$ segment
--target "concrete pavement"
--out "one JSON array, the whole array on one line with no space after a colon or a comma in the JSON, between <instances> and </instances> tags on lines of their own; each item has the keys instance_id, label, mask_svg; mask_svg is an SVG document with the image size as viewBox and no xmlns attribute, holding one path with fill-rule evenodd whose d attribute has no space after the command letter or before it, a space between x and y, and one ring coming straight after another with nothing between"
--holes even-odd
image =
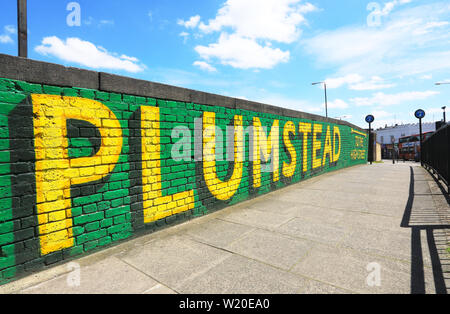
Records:
<instances>
[{"instance_id":1,"label":"concrete pavement","mask_svg":"<svg viewBox=\"0 0 450 314\"><path fill-rule=\"evenodd\" d=\"M0 293L192 293L196 294L223 293L235 294L250 293L444 293L450 292L450 257L446 250L450 245L450 208L438 185L426 171L414 163L386 163L355 167L318 177L250 201L245 202L178 226L132 240L114 247L0 287Z\"/></svg>"}]
</instances>

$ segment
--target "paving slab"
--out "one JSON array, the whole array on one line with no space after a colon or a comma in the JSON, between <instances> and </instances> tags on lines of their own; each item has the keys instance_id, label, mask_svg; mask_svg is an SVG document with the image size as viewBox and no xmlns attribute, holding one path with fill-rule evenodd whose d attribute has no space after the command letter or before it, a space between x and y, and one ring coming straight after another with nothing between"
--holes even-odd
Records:
<instances>
[{"instance_id":1,"label":"paving slab","mask_svg":"<svg viewBox=\"0 0 450 314\"><path fill-rule=\"evenodd\" d=\"M213 219L209 220L205 220L200 223L192 223L189 228L185 231L187 236L192 237L193 239L219 248L223 248L241 238L256 229L255 228L245 225L233 222L231 222L219 219Z\"/></svg>"},{"instance_id":2,"label":"paving slab","mask_svg":"<svg viewBox=\"0 0 450 314\"><path fill-rule=\"evenodd\" d=\"M314 245L312 242L294 238L270 231L262 230L255 230L239 240L228 246L227 250L240 255L248 257L285 270L291 269L300 259L304 258Z\"/></svg>"},{"instance_id":3,"label":"paving slab","mask_svg":"<svg viewBox=\"0 0 450 314\"><path fill-rule=\"evenodd\" d=\"M185 282L194 279L203 272L207 271L231 255L231 253L226 252L181 236L171 236L149 243L145 245L117 255L121 260L176 291Z\"/></svg>"},{"instance_id":4,"label":"paving slab","mask_svg":"<svg viewBox=\"0 0 450 314\"><path fill-rule=\"evenodd\" d=\"M219 215L220 219L222 219L226 221L238 223L264 229L272 229L276 228L292 219L294 217L289 214L280 214L264 211L265 210L248 209L244 207L242 210L229 212Z\"/></svg>"},{"instance_id":5,"label":"paving slab","mask_svg":"<svg viewBox=\"0 0 450 314\"><path fill-rule=\"evenodd\" d=\"M383 215L368 213L346 212L343 218L339 221L339 225L344 228L354 230L352 229L358 228L370 230L374 230L378 232L391 231L402 234L410 235L410 230L406 229L399 229L400 223L399 217L395 217Z\"/></svg>"},{"instance_id":6,"label":"paving slab","mask_svg":"<svg viewBox=\"0 0 450 314\"><path fill-rule=\"evenodd\" d=\"M301 218L314 221L332 225L340 225L346 214L346 211L320 207L304 204L300 204L295 207L295 211L294 213L296 218Z\"/></svg>"},{"instance_id":7,"label":"paving slab","mask_svg":"<svg viewBox=\"0 0 450 314\"><path fill-rule=\"evenodd\" d=\"M354 249L365 253L388 258L409 261L411 260L411 232L410 230L400 233L396 231L386 230L382 231L357 227L355 230L347 235L342 242L342 247ZM429 258L425 260L424 257L424 262L429 265L431 265Z\"/></svg>"},{"instance_id":8,"label":"paving slab","mask_svg":"<svg viewBox=\"0 0 450 314\"><path fill-rule=\"evenodd\" d=\"M260 262L237 255L233 255L201 275L186 282L177 290L181 293L192 294L293 294L298 292L302 287L306 287L309 280L303 277L274 267Z\"/></svg>"},{"instance_id":9,"label":"paving slab","mask_svg":"<svg viewBox=\"0 0 450 314\"><path fill-rule=\"evenodd\" d=\"M308 220L300 218L295 218L290 221L276 229L277 232L299 238L310 240L321 243L330 244L336 245L340 243L344 238L351 230L346 230L343 228L336 225L329 225Z\"/></svg>"},{"instance_id":10,"label":"paving slab","mask_svg":"<svg viewBox=\"0 0 450 314\"><path fill-rule=\"evenodd\" d=\"M62 292L72 294L102 294L106 293L119 294L140 294L157 285L158 282L115 257L111 257L88 266L82 266L74 262L67 265L70 272L64 275L23 290L19 293L28 294L59 294Z\"/></svg>"},{"instance_id":11,"label":"paving slab","mask_svg":"<svg viewBox=\"0 0 450 314\"><path fill-rule=\"evenodd\" d=\"M327 246L316 246L312 251L307 258L303 260L293 268L292 272L317 279L328 284L338 286L359 293L379 294L380 293L407 294L411 292L411 286L410 270L411 266L407 263L364 254L357 251ZM433 278L431 272L427 271L426 278L426 282L429 292L433 292ZM378 266L380 278L379 282L370 276L371 274L376 275L377 268Z\"/></svg>"}]
</instances>

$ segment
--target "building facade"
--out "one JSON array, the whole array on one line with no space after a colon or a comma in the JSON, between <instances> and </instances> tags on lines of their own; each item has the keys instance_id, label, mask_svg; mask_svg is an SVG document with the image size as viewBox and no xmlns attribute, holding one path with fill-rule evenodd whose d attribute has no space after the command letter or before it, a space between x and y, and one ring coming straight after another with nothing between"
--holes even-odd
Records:
<instances>
[{"instance_id":1,"label":"building facade","mask_svg":"<svg viewBox=\"0 0 450 314\"><path fill-rule=\"evenodd\" d=\"M377 135L377 142L383 145L392 145L393 143L398 144L400 138L407 136L415 135L420 133L419 127L419 123L415 124L398 125L390 127L379 129L375 131ZM436 131L436 123L423 123L422 125L423 129L423 133L432 132Z\"/></svg>"}]
</instances>

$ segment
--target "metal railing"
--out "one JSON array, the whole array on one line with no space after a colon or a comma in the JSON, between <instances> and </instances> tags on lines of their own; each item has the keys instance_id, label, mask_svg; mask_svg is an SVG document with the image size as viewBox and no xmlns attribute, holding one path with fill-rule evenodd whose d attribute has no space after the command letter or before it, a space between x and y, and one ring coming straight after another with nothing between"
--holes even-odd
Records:
<instances>
[{"instance_id":1,"label":"metal railing","mask_svg":"<svg viewBox=\"0 0 450 314\"><path fill-rule=\"evenodd\" d=\"M450 125L447 125L436 131L436 133L425 141L424 141L422 149L422 161L424 166L432 171L437 174L440 179L444 181L448 188L450 193Z\"/></svg>"}]
</instances>

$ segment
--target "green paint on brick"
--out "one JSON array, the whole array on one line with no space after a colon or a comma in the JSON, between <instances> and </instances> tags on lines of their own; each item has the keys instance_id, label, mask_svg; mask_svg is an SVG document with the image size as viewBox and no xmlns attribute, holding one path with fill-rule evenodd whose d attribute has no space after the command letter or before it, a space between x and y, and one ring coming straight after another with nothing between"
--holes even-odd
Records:
<instances>
[{"instance_id":1,"label":"green paint on brick","mask_svg":"<svg viewBox=\"0 0 450 314\"><path fill-rule=\"evenodd\" d=\"M130 209L128 206L122 206L124 207L116 208L105 211L105 217L108 218L109 218L120 215L127 213L131 210Z\"/></svg>"},{"instance_id":2,"label":"green paint on brick","mask_svg":"<svg viewBox=\"0 0 450 314\"><path fill-rule=\"evenodd\" d=\"M100 229L100 222L96 221L96 222L86 224L85 226L85 230L88 232L90 232Z\"/></svg>"},{"instance_id":3,"label":"green paint on brick","mask_svg":"<svg viewBox=\"0 0 450 314\"><path fill-rule=\"evenodd\" d=\"M34 203L25 187L22 196L16 196L11 189L11 174L10 135L10 115L18 109L25 109L20 104L30 105L31 94L37 92L49 94L94 99L110 109L119 120L122 130L122 149L119 160L110 174L94 181L71 187L71 204L72 232L76 246L62 250L62 257L66 259L129 238L135 234L134 226L143 229L143 184L140 150L141 136L139 110L142 106L158 106L160 111L161 175L161 195L164 197L187 191L194 191L195 207L186 213L195 217L207 214L224 206L225 202L218 202L204 186L197 168L202 163L177 161L170 159L173 142L171 136L173 127L182 126L194 129L194 120L203 116L204 112L216 112L216 125L227 135L227 126L234 124L234 115L242 115L244 127L252 126L254 117L259 117L263 126L271 127L275 119L280 120L280 166L291 161L284 147L282 127L291 120L298 130L298 123L304 122L322 125L325 130L336 125L300 119L293 119L277 115L212 106L127 95L88 89L32 84L0 78L0 250L0 283L27 269L38 269L45 260L48 264L61 257L61 252L57 252L46 259L37 255L33 257L25 247L39 250L38 228L33 223L38 220L33 211ZM234 196L226 204L231 205L317 175L366 162L365 158L354 161L355 151L360 148L367 158L367 149L355 147L355 136L349 126L339 125L342 143L340 160L335 164L330 164L329 157L323 167L316 171L312 171L311 156L308 165L308 171L302 175L302 160L303 138L299 135L292 141L297 153L296 172L292 179L273 183L271 173L261 174L261 188L254 191L250 185L251 165L248 160L251 153L247 134L245 144L246 160L244 164L243 177ZM80 134L89 134L88 130L73 130L77 136L68 139L68 156L72 159L94 156L102 143L101 139L84 137ZM217 176L223 180L227 179L234 164L219 161L216 168ZM13 209L15 215L20 213L12 205L28 204L29 216L13 220ZM183 213L177 216L170 216L158 221L158 226L182 221ZM33 142L23 156L32 160L35 152ZM34 180L34 173L22 174L26 180ZM320 136L322 154L325 142L325 135ZM312 135L309 141L309 153L312 153ZM224 139L224 157L229 143ZM29 169L34 169L34 164L30 161ZM33 121L33 116L23 118ZM362 145L367 146L367 138Z\"/></svg>"},{"instance_id":4,"label":"green paint on brick","mask_svg":"<svg viewBox=\"0 0 450 314\"><path fill-rule=\"evenodd\" d=\"M75 217L74 220L75 225L80 225L88 223L95 221L101 220L104 218L104 214L103 212L99 212L97 213Z\"/></svg>"}]
</instances>

